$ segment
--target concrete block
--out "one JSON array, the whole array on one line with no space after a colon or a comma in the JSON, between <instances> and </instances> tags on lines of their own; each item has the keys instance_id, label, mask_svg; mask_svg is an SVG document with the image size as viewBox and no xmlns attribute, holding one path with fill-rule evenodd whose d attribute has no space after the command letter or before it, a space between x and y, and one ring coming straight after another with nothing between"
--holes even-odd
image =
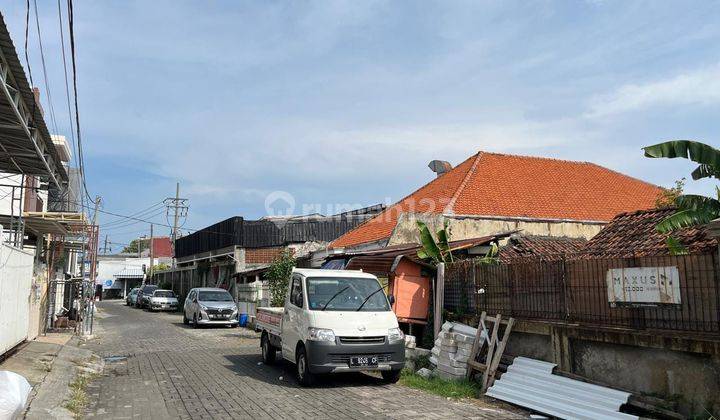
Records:
<instances>
[{"instance_id":1,"label":"concrete block","mask_svg":"<svg viewBox=\"0 0 720 420\"><path fill-rule=\"evenodd\" d=\"M448 332L452 330L454 323L447 321L442 325L441 330L447 332Z\"/></svg>"},{"instance_id":2,"label":"concrete block","mask_svg":"<svg viewBox=\"0 0 720 420\"><path fill-rule=\"evenodd\" d=\"M442 365L438 365L436 370L446 373L457 376L461 376L464 377L467 373L467 369L465 368L456 368Z\"/></svg>"},{"instance_id":3,"label":"concrete block","mask_svg":"<svg viewBox=\"0 0 720 420\"><path fill-rule=\"evenodd\" d=\"M472 345L475 339L474 337L462 334L456 333L455 332L454 337L455 341L457 341L459 345L461 343Z\"/></svg>"},{"instance_id":4,"label":"concrete block","mask_svg":"<svg viewBox=\"0 0 720 420\"><path fill-rule=\"evenodd\" d=\"M416 373L420 376L424 378L428 378L431 376L432 372L432 371L426 368L420 368Z\"/></svg>"},{"instance_id":5,"label":"concrete block","mask_svg":"<svg viewBox=\"0 0 720 420\"><path fill-rule=\"evenodd\" d=\"M431 354L437 357L438 356L440 355L441 351L439 347L435 347L431 350Z\"/></svg>"},{"instance_id":6,"label":"concrete block","mask_svg":"<svg viewBox=\"0 0 720 420\"><path fill-rule=\"evenodd\" d=\"M444 366L454 368L467 368L467 364L464 362L455 361L455 360L444 357L440 356L442 357L438 357L438 366Z\"/></svg>"},{"instance_id":7,"label":"concrete block","mask_svg":"<svg viewBox=\"0 0 720 420\"><path fill-rule=\"evenodd\" d=\"M415 354L419 357L422 356L430 356L431 352L431 350L417 347L413 349Z\"/></svg>"},{"instance_id":8,"label":"concrete block","mask_svg":"<svg viewBox=\"0 0 720 420\"><path fill-rule=\"evenodd\" d=\"M435 356L431 356L429 359L430 363L436 366L437 366L437 358Z\"/></svg>"},{"instance_id":9,"label":"concrete block","mask_svg":"<svg viewBox=\"0 0 720 420\"><path fill-rule=\"evenodd\" d=\"M453 353L453 354L457 352L457 347L455 346L449 346L443 345L439 347L441 352L449 353Z\"/></svg>"}]
</instances>

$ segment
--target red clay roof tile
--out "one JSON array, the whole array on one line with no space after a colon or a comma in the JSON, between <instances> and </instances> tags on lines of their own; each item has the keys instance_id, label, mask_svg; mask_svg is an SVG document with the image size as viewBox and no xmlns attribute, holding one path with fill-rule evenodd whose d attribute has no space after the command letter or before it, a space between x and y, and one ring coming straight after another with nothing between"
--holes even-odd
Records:
<instances>
[{"instance_id":1,"label":"red clay roof tile","mask_svg":"<svg viewBox=\"0 0 720 420\"><path fill-rule=\"evenodd\" d=\"M444 214L519 217L538 219L558 219L584 221L609 221L618 213L654 207L655 199L662 188L591 163L570 161L546 158L478 152L447 173L433 180L375 217L335 240L331 247L346 247L388 238L396 225L399 214L405 212L422 212Z\"/></svg>"}]
</instances>

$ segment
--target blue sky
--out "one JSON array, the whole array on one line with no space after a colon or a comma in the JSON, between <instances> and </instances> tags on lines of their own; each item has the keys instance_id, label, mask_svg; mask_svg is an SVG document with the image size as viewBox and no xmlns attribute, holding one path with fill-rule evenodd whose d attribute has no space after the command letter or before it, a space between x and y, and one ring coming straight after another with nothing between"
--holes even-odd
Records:
<instances>
[{"instance_id":1,"label":"blue sky","mask_svg":"<svg viewBox=\"0 0 720 420\"><path fill-rule=\"evenodd\" d=\"M173 194L176 180L191 203L186 227L200 227L233 215L264 216L266 196L275 190L292 194L299 209L308 204L320 205L324 213L341 205L366 205L400 198L434 177L426 163L437 158L456 164L480 150L588 161L667 187L694 168L687 162L643 159L640 147L673 138L691 138L719 146L720 82L720 2L546 1L440 1L214 2L164 1L75 1L79 96L89 190L103 197L105 210L127 214L147 207ZM68 135L56 1L37 0L43 40L59 133ZM21 57L23 52L25 2L10 2L1 8ZM124 242L149 230L144 223L105 229L112 242ZM37 85L42 81L37 35L31 29L29 45L30 62ZM713 184L688 182L687 192L711 193ZM103 216L103 224L116 219Z\"/></svg>"}]
</instances>

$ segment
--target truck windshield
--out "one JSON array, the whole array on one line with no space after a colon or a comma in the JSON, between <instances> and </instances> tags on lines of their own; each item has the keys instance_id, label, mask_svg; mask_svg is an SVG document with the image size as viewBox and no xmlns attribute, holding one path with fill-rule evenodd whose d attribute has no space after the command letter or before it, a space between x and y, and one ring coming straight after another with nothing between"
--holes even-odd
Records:
<instances>
[{"instance_id":1,"label":"truck windshield","mask_svg":"<svg viewBox=\"0 0 720 420\"><path fill-rule=\"evenodd\" d=\"M228 302L232 302L233 300L232 296L228 292L224 291L201 291L198 295L198 301L207 301Z\"/></svg>"},{"instance_id":2,"label":"truck windshield","mask_svg":"<svg viewBox=\"0 0 720 420\"><path fill-rule=\"evenodd\" d=\"M384 293L375 293L381 287L377 280L370 278L346 278L330 277L326 278L314 277L308 277L306 281L309 309L314 310L343 311L386 311L390 310L387 299Z\"/></svg>"}]
</instances>

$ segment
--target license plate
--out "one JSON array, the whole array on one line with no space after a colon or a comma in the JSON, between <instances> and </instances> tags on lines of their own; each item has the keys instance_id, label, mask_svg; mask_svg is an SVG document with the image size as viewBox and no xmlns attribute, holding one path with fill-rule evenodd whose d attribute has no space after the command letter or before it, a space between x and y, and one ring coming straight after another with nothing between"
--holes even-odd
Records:
<instances>
[{"instance_id":1,"label":"license plate","mask_svg":"<svg viewBox=\"0 0 720 420\"><path fill-rule=\"evenodd\" d=\"M352 367L369 367L378 365L378 356L360 356L358 357L351 357L349 364Z\"/></svg>"}]
</instances>

